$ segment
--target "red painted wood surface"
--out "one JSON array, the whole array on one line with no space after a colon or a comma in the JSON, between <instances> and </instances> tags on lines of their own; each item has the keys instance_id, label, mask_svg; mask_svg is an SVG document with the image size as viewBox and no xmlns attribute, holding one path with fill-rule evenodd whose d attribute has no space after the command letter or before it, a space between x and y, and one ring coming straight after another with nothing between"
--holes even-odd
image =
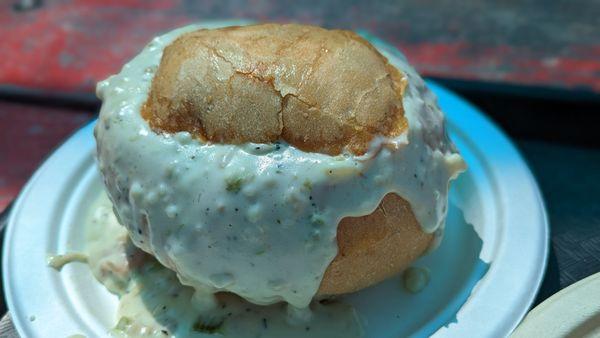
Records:
<instances>
[{"instance_id":1,"label":"red painted wood surface","mask_svg":"<svg viewBox=\"0 0 600 338\"><path fill-rule=\"evenodd\" d=\"M41 2L43 6L25 11L14 10L10 1L0 2L0 56L0 83L59 92L91 92L97 81L119 70L122 64L134 55L156 34L187 23L217 18L247 18L262 21L294 21L348 29L365 29L397 46L406 53L410 61L425 75L447 78L582 89L600 93L600 4L596 1L459 1L325 1L276 1L256 0L252 1L132 0L98 0L90 1L56 0Z\"/></svg>"},{"instance_id":2,"label":"red painted wood surface","mask_svg":"<svg viewBox=\"0 0 600 338\"><path fill-rule=\"evenodd\" d=\"M70 134L91 119L92 113L84 111L50 108L40 106L19 104L0 101L0 212L16 196L24 184L46 156Z\"/></svg>"}]
</instances>

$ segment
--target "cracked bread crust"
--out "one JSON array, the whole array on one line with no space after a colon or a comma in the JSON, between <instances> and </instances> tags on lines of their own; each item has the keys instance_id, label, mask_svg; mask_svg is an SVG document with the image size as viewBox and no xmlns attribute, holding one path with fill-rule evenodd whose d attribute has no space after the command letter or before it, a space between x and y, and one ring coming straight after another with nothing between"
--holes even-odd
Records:
<instances>
[{"instance_id":1,"label":"cracked bread crust","mask_svg":"<svg viewBox=\"0 0 600 338\"><path fill-rule=\"evenodd\" d=\"M237 144L246 142L267 143L282 139L301 150L336 155L346 150L358 155L365 153L372 139L377 135L392 137L400 135L409 127L401 104L407 79L366 41L352 32L299 25L264 24L260 25L196 31L182 35L165 49L158 69L153 80L148 98L141 113L155 131L170 132L186 131L207 142ZM338 253L325 272L317 296L328 296L353 292L381 281L402 270L427 250L434 236L423 232L407 201L392 193L386 195L373 213L360 217L348 217L341 220L337 233Z\"/></svg>"},{"instance_id":2,"label":"cracked bread crust","mask_svg":"<svg viewBox=\"0 0 600 338\"><path fill-rule=\"evenodd\" d=\"M142 115L154 130L166 132L188 131L196 137L209 142L236 144L248 142L267 143L282 139L302 150L337 155L346 149L356 154L364 154L376 134L394 138L408 128L402 106L402 96L406 81L403 75L366 41L353 32L292 24L262 24L258 25L194 31L183 35L166 48L153 81L148 99L142 110Z\"/></svg>"}]
</instances>

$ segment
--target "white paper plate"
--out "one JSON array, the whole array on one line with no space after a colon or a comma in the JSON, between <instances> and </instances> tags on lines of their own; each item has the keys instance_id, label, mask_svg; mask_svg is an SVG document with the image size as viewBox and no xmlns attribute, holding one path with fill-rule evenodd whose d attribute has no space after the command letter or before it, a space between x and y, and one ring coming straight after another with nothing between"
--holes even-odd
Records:
<instances>
[{"instance_id":1,"label":"white paper plate","mask_svg":"<svg viewBox=\"0 0 600 338\"><path fill-rule=\"evenodd\" d=\"M531 311L511 336L515 338L526 337L544 337L548 338L569 337L600 337L600 273L596 273L562 290L546 300Z\"/></svg>"},{"instance_id":2,"label":"white paper plate","mask_svg":"<svg viewBox=\"0 0 600 338\"><path fill-rule=\"evenodd\" d=\"M430 84L447 116L450 133L470 167L453 185L446 235L440 249L414 264L431 269L431 284L417 296L402 291L399 278L393 278L381 284L347 298L365 321L365 330L370 338L389 338L402 336L481 337L499 337L508 335L524 316L534 298L545 269L548 244L548 225L543 203L534 178L519 154L507 138L477 110L450 92L434 84ZM10 217L4 243L3 264L3 278L8 306L17 330L24 337L66 336L79 333L91 337L104 336L115 323L116 297L107 292L92 276L86 265L77 263L67 265L60 273L46 266L46 254L82 250L84 234L82 220L87 205L103 191L94 160L95 144L91 124L76 133L39 168L19 196ZM388 48L376 42L381 50Z\"/></svg>"}]
</instances>

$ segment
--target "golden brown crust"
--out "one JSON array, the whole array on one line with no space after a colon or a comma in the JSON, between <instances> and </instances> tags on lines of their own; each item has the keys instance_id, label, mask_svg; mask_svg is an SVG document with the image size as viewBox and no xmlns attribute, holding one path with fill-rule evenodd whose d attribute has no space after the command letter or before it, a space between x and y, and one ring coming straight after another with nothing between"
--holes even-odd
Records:
<instances>
[{"instance_id":1,"label":"golden brown crust","mask_svg":"<svg viewBox=\"0 0 600 338\"><path fill-rule=\"evenodd\" d=\"M353 32L300 25L263 24L250 26L194 31L181 36L165 49L142 114L154 129L167 132L188 131L200 138L214 142L235 144L244 142L267 143L281 138L303 150L338 155L345 147L356 154L364 153L374 135L397 136L408 127L402 111L402 97L405 81L404 76L367 42Z\"/></svg>"},{"instance_id":2,"label":"golden brown crust","mask_svg":"<svg viewBox=\"0 0 600 338\"><path fill-rule=\"evenodd\" d=\"M379 282L403 270L428 249L433 239L433 235L424 233L414 215L408 202L395 194L391 193L386 195L376 210L368 216L344 218L340 223L337 230L338 254L327 269L317 295L334 295L348 293L356 291Z\"/></svg>"},{"instance_id":3,"label":"golden brown crust","mask_svg":"<svg viewBox=\"0 0 600 338\"><path fill-rule=\"evenodd\" d=\"M245 142L266 143L282 139L302 150L335 155L347 149L357 154L365 153L374 135L397 136L407 128L402 105L402 96L406 81L402 74L367 42L352 32L297 25L264 24L260 25L196 31L182 35L165 49L142 114L155 130L168 132L187 131L200 138L214 142L237 144ZM402 270L429 247L433 236L422 231L407 201L394 194L387 194L373 213L367 216L346 218L339 223L337 237L339 252L326 271L317 295L332 295L353 292L378 282Z\"/></svg>"}]
</instances>

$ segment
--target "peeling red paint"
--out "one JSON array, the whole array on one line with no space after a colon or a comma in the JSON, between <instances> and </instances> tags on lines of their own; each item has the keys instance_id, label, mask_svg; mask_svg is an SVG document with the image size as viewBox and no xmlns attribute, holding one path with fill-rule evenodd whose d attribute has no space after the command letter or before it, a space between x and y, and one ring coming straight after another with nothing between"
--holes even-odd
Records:
<instances>
[{"instance_id":1,"label":"peeling red paint","mask_svg":"<svg viewBox=\"0 0 600 338\"><path fill-rule=\"evenodd\" d=\"M91 119L93 114L87 111L52 108L4 102L0 100L0 124L3 128L0 134L0 212L13 199L33 172L47 155L54 148L71 133Z\"/></svg>"},{"instance_id":2,"label":"peeling red paint","mask_svg":"<svg viewBox=\"0 0 600 338\"><path fill-rule=\"evenodd\" d=\"M9 24L4 26L0 31L8 28L11 34L3 34L5 38L0 47L0 54L6 56L5 62L0 63L0 83L8 83L25 87L61 91L90 91L97 81L117 71L125 61L141 49L156 32L170 29L186 22L184 17L164 17L158 12L140 13L141 18L134 20L126 18L107 7L99 9L89 6L73 7L73 4L54 7L51 12L42 10L38 13L25 13L26 20L14 22L21 14L14 13L8 18ZM0 21L6 22L4 17L0 17ZM131 4L136 1L126 1Z\"/></svg>"},{"instance_id":3,"label":"peeling red paint","mask_svg":"<svg viewBox=\"0 0 600 338\"><path fill-rule=\"evenodd\" d=\"M595 44L579 41L577 36L572 37L568 45L559 45L556 49L535 47L533 43L525 46L509 39L500 45L491 36L488 42L465 33L484 28L454 17L440 15L440 20L446 20L444 28L432 33L419 31L415 24L419 17L419 4L402 4L405 15L394 13L401 5L378 3L373 10L358 2L333 2L311 9L310 4L290 1L272 2L263 0L222 2L216 0L203 2L159 0L152 1L132 0L96 0L90 1L58 0L43 2L43 7L24 12L11 10L6 2L0 6L0 33L3 37L0 52L4 60L0 64L0 83L17 85L22 87L65 92L92 92L96 82L115 72L153 37L159 33L187 23L208 19L233 17L282 22L295 21L353 29L367 29L403 50L419 71L428 76L469 80L490 81L567 88L586 88L600 93L600 41Z\"/></svg>"},{"instance_id":4,"label":"peeling red paint","mask_svg":"<svg viewBox=\"0 0 600 338\"><path fill-rule=\"evenodd\" d=\"M582 59L578 57L561 57L551 56L543 58L531 58L523 51L505 46L501 47L480 49L474 55L471 47L463 43L455 43L453 44L435 44L405 45L401 47L411 62L425 75L455 78L467 80L508 82L518 84L547 86L564 88L575 87L585 87L600 93L600 47L588 55L598 55L597 59Z\"/></svg>"}]
</instances>

